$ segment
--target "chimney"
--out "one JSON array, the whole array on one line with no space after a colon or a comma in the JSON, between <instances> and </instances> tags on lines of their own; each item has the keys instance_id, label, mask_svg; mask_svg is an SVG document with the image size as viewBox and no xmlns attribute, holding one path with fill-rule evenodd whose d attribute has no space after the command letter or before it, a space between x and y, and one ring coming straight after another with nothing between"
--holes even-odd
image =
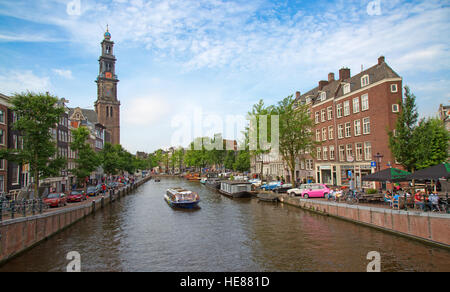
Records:
<instances>
[{"instance_id":1,"label":"chimney","mask_svg":"<svg viewBox=\"0 0 450 292\"><path fill-rule=\"evenodd\" d=\"M350 78L351 77L350 74L350 69L348 68L341 68L339 71L339 80L342 81Z\"/></svg>"},{"instance_id":2,"label":"chimney","mask_svg":"<svg viewBox=\"0 0 450 292\"><path fill-rule=\"evenodd\" d=\"M296 91L296 99L299 99L301 95L300 92L301 91Z\"/></svg>"},{"instance_id":3,"label":"chimney","mask_svg":"<svg viewBox=\"0 0 450 292\"><path fill-rule=\"evenodd\" d=\"M321 90L322 90L324 86L326 86L328 83L329 82L325 80L321 80L320 82L319 80L319 87L318 85L320 91Z\"/></svg>"},{"instance_id":4,"label":"chimney","mask_svg":"<svg viewBox=\"0 0 450 292\"><path fill-rule=\"evenodd\" d=\"M328 81L329 83L335 80L335 76L334 73L330 72L328 75Z\"/></svg>"},{"instance_id":5,"label":"chimney","mask_svg":"<svg viewBox=\"0 0 450 292\"><path fill-rule=\"evenodd\" d=\"M380 56L378 59L378 65L382 65L380 64L385 63L385 57L384 56Z\"/></svg>"}]
</instances>

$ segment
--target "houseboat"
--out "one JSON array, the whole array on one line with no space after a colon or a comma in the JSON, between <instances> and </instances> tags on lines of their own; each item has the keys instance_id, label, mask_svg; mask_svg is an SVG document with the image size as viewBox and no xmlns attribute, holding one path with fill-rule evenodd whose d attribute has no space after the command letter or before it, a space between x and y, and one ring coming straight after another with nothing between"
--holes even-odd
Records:
<instances>
[{"instance_id":1,"label":"houseboat","mask_svg":"<svg viewBox=\"0 0 450 292\"><path fill-rule=\"evenodd\" d=\"M178 188L172 188L168 189L164 197L164 198L168 204L172 207L177 208L183 208L188 209L197 208L200 201L199 195L195 192L190 191L182 188L176 187Z\"/></svg>"},{"instance_id":2,"label":"houseboat","mask_svg":"<svg viewBox=\"0 0 450 292\"><path fill-rule=\"evenodd\" d=\"M221 179L217 178L208 178L205 184L205 186L211 189L218 190L220 189L221 181Z\"/></svg>"},{"instance_id":3,"label":"houseboat","mask_svg":"<svg viewBox=\"0 0 450 292\"><path fill-rule=\"evenodd\" d=\"M221 181L220 184L220 189L218 190L220 193L230 197L235 198L250 197L251 195L251 186L252 184L247 181Z\"/></svg>"}]
</instances>

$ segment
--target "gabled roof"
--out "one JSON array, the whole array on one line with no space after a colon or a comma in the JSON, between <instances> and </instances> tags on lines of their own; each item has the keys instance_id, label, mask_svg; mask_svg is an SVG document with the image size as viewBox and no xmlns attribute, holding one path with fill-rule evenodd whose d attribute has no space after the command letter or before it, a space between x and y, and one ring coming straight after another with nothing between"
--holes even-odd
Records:
<instances>
[{"instance_id":1,"label":"gabled roof","mask_svg":"<svg viewBox=\"0 0 450 292\"><path fill-rule=\"evenodd\" d=\"M313 104L321 103L320 96L320 92L326 92L326 100L333 98L339 97L343 96L343 84L348 83L350 84L350 92L353 92L361 88L361 79L364 75L368 75L370 84L375 83L384 79L397 78L401 78L393 69L384 62L380 63L382 64L377 64L349 78L342 80L334 80L330 82L323 86L321 91L318 86L310 90L304 94L300 96L297 100L303 103L306 102L306 98L310 97Z\"/></svg>"},{"instance_id":2,"label":"gabled roof","mask_svg":"<svg viewBox=\"0 0 450 292\"><path fill-rule=\"evenodd\" d=\"M87 119L90 122L96 124L94 123L98 123L98 117L96 112L94 111L96 110L87 109L83 109L78 107L76 108L69 108L69 117L71 117L75 112L77 110L81 111L82 116L83 114L83 119Z\"/></svg>"}]
</instances>

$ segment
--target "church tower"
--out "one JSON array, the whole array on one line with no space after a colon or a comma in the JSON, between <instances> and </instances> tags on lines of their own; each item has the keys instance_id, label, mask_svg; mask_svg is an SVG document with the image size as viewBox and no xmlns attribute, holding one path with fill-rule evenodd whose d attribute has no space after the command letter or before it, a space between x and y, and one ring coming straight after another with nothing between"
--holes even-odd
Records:
<instances>
[{"instance_id":1,"label":"church tower","mask_svg":"<svg viewBox=\"0 0 450 292\"><path fill-rule=\"evenodd\" d=\"M115 65L116 59L113 53L114 42L111 41L111 35L107 27L107 30L104 35L104 39L101 44L102 49L102 53L99 59L99 74L96 81L98 89L96 102L94 104L98 119L98 122L105 126L110 135L112 144L120 144L120 102L117 97L117 85L119 81L115 72Z\"/></svg>"}]
</instances>

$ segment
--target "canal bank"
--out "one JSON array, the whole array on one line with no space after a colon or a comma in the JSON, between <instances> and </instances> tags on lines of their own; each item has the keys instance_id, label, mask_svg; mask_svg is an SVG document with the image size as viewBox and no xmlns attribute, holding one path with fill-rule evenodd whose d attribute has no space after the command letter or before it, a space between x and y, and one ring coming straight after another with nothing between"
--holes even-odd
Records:
<instances>
[{"instance_id":1,"label":"canal bank","mask_svg":"<svg viewBox=\"0 0 450 292\"><path fill-rule=\"evenodd\" d=\"M414 239L437 245L445 248L450 249L450 215L437 213L386 209L382 208L354 205L310 199L305 199L298 197L291 197L287 195L279 195L280 202L307 210L360 224Z\"/></svg>"},{"instance_id":2,"label":"canal bank","mask_svg":"<svg viewBox=\"0 0 450 292\"><path fill-rule=\"evenodd\" d=\"M27 250L35 246L91 214L95 213L97 209L103 208L107 205L122 197L127 195L150 179L150 177L146 177L137 181L133 184L114 191L110 191L107 195L94 200L89 203L36 215L26 217L11 219L0 222L0 266Z\"/></svg>"}]
</instances>

